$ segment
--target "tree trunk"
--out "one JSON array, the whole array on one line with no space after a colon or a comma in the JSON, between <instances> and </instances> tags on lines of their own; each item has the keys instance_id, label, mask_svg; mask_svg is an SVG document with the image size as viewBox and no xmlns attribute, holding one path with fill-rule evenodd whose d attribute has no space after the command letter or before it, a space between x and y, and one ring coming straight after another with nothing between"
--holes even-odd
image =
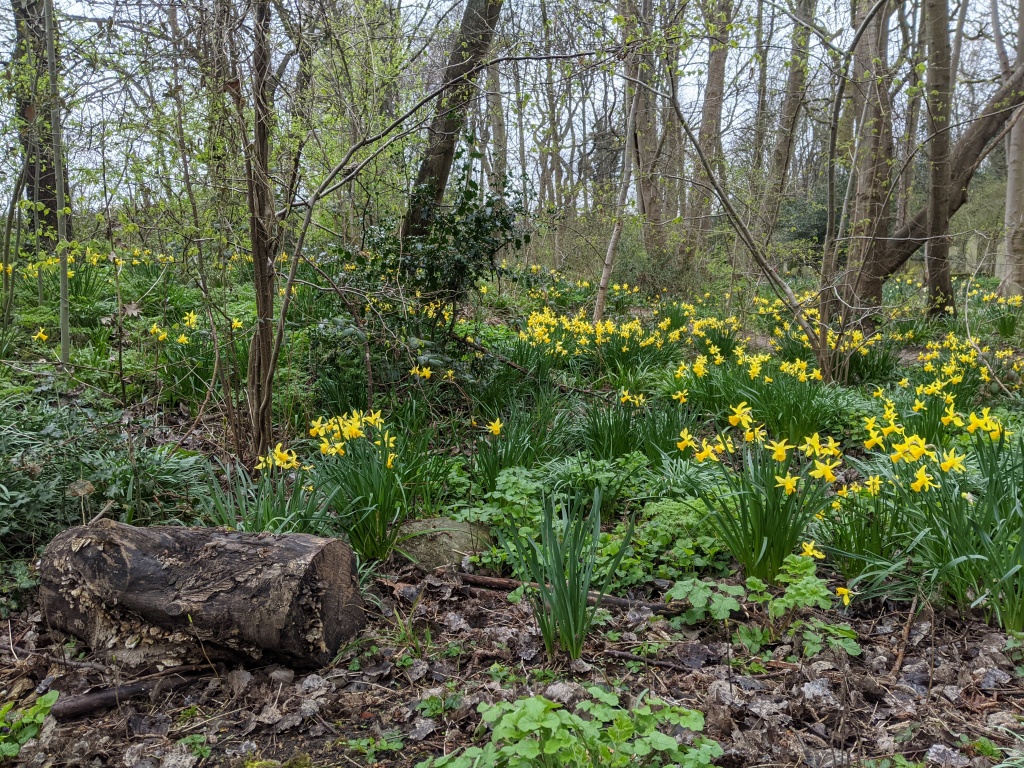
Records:
<instances>
[{"instance_id":1,"label":"tree trunk","mask_svg":"<svg viewBox=\"0 0 1024 768\"><path fill-rule=\"evenodd\" d=\"M707 75L698 140L701 150L714 166L719 162L718 151L721 138L721 125L724 97L725 79L733 9L731 0L711 0L704 10L709 33L709 54ZM690 215L691 234L688 247L688 258L692 259L703 243L712 226L710 215L711 205L710 180L702 167L698 163L694 173L696 181L693 188Z\"/></svg>"},{"instance_id":2,"label":"tree trunk","mask_svg":"<svg viewBox=\"0 0 1024 768\"><path fill-rule=\"evenodd\" d=\"M271 160L270 136L272 129L272 115L270 87L271 67L269 43L270 9L268 0L258 0L254 5L253 85L254 110L253 142L246 154L248 197L257 325L250 349L247 391L253 435L252 442L254 454L263 455L273 443L272 402L273 371L271 361L273 354L275 323L275 258L279 237L270 168Z\"/></svg>"},{"instance_id":3,"label":"tree trunk","mask_svg":"<svg viewBox=\"0 0 1024 768\"><path fill-rule=\"evenodd\" d=\"M951 150L951 176L948 213L951 218L967 200L969 182L989 152L1015 110L1024 103L1024 61L1013 70L1011 75L992 96L978 117L970 123ZM928 205L920 208L890 236L888 244L879 244L875 258L876 269L871 280L860 280L857 294L862 302L880 302L883 283L893 274L920 248L928 241Z\"/></svg>"},{"instance_id":4,"label":"tree trunk","mask_svg":"<svg viewBox=\"0 0 1024 768\"><path fill-rule=\"evenodd\" d=\"M900 18L909 50L908 89L913 93L908 98L906 126L903 142L904 165L901 170L897 198L897 227L903 226L908 219L915 178L918 128L922 98L920 86L920 74L917 67L921 50L924 48L924 26L919 17L914 17L908 22L902 14Z\"/></svg>"},{"instance_id":5,"label":"tree trunk","mask_svg":"<svg viewBox=\"0 0 1024 768\"><path fill-rule=\"evenodd\" d=\"M443 74L444 82L449 85L440 97L436 114L429 128L428 145L421 163L402 228L402 239L421 236L428 232L435 208L441 203L450 174L459 137L464 124L468 104L477 91L474 86L475 70L487 54L493 37L503 0L467 0L461 26Z\"/></svg>"},{"instance_id":6,"label":"tree trunk","mask_svg":"<svg viewBox=\"0 0 1024 768\"><path fill-rule=\"evenodd\" d=\"M490 131L491 174L488 181L489 187L493 192L504 191L507 183L508 160L507 135L498 64L491 64L487 71L487 114Z\"/></svg>"},{"instance_id":7,"label":"tree trunk","mask_svg":"<svg viewBox=\"0 0 1024 768\"><path fill-rule=\"evenodd\" d=\"M1024 293L1024 116L1015 115L1016 121L1010 130L1007 151L1007 181L1004 212L1005 238L1004 252L997 256L996 275L1000 280L1000 293L1009 296ZM1017 63L1024 62L1024 2L1020 2L1018 14ZM998 5L993 1L993 27L999 31Z\"/></svg>"},{"instance_id":8,"label":"tree trunk","mask_svg":"<svg viewBox=\"0 0 1024 768\"><path fill-rule=\"evenodd\" d=\"M44 25L49 89L51 157L53 161L53 181L57 220L57 248L59 260L59 292L60 360L63 365L68 365L70 352L69 295L68 254L66 246L68 238L68 213L65 192L64 155L62 143L61 111L56 53L56 36L53 0L44 0Z\"/></svg>"},{"instance_id":9,"label":"tree trunk","mask_svg":"<svg viewBox=\"0 0 1024 768\"><path fill-rule=\"evenodd\" d=\"M16 37L14 60L17 74L13 79L15 86L15 109L18 119L19 139L28 160L25 186L28 199L42 203L46 211L31 217L33 240L36 248L52 252L56 241L57 223L57 202L52 157L52 138L48 117L49 111L47 66L45 36L45 0L12 0Z\"/></svg>"},{"instance_id":10,"label":"tree trunk","mask_svg":"<svg viewBox=\"0 0 1024 768\"><path fill-rule=\"evenodd\" d=\"M809 28L800 22L811 23L815 14L816 0L797 0L794 11L795 20L793 29L786 87L781 108L769 175L768 194L769 217L765 225L765 234L770 237L774 229L786 188L800 114L805 98L809 35Z\"/></svg>"},{"instance_id":11,"label":"tree trunk","mask_svg":"<svg viewBox=\"0 0 1024 768\"><path fill-rule=\"evenodd\" d=\"M636 90L627 86L626 93L630 95L623 153L622 171L613 227L607 248L595 301L593 321L596 324L602 321L606 303L606 299L617 248L624 225L625 211L632 174L633 154L633 144L631 138L635 129L635 122L639 99Z\"/></svg>"},{"instance_id":12,"label":"tree trunk","mask_svg":"<svg viewBox=\"0 0 1024 768\"><path fill-rule=\"evenodd\" d=\"M949 258L948 226L949 222L950 146L951 85L950 68L949 10L947 0L927 0L925 13L928 30L928 55L927 78L929 104L930 146L930 194L928 216L928 229L929 239L926 249L926 265L930 310L933 314L941 314L954 307Z\"/></svg>"},{"instance_id":13,"label":"tree trunk","mask_svg":"<svg viewBox=\"0 0 1024 768\"><path fill-rule=\"evenodd\" d=\"M656 59L651 49L654 20L653 0L639 0L638 4L632 4L630 11L635 17L640 39L644 42L635 69L635 76L640 84L636 89L637 101L634 136L626 139L635 142L637 207L642 216L644 247L653 265L660 269L667 266L667 251L662 194L658 167L659 163L660 138L657 103L650 87L654 82L656 70Z\"/></svg>"},{"instance_id":14,"label":"tree trunk","mask_svg":"<svg viewBox=\"0 0 1024 768\"><path fill-rule=\"evenodd\" d=\"M889 93L891 77L887 61L887 51L890 9L886 8L874 15L854 54L855 71L853 109L858 123L854 197L852 209L848 258L843 291L846 297L848 314L861 315L880 301L883 269L880 262L889 232L891 213L889 188L892 159L892 111ZM874 3L869 0L859 0L853 26L858 27Z\"/></svg>"},{"instance_id":15,"label":"tree trunk","mask_svg":"<svg viewBox=\"0 0 1024 768\"><path fill-rule=\"evenodd\" d=\"M271 660L299 667L318 668L332 661L342 643L352 638L365 624L351 550L345 542L300 534L285 535L255 534L166 526L139 528L103 519L93 525L66 529L47 546L40 565L40 600L48 626L83 639L95 652L116 657L119 663L135 666L153 661L188 663L206 660Z\"/></svg>"}]
</instances>

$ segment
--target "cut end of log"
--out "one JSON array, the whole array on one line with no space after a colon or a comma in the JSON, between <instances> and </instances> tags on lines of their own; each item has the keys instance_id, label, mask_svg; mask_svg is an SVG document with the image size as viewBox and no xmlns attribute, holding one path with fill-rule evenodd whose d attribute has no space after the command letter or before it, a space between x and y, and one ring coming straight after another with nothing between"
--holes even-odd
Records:
<instances>
[{"instance_id":1,"label":"cut end of log","mask_svg":"<svg viewBox=\"0 0 1024 768\"><path fill-rule=\"evenodd\" d=\"M67 529L51 542L42 556L40 593L44 614L51 627L82 639L96 652L130 666L151 662L190 663L203 659L273 661L303 668L318 668L330 662L342 644L353 637L366 624L351 550L345 542L302 534L281 535L165 526L139 528L103 519L92 525Z\"/></svg>"}]
</instances>

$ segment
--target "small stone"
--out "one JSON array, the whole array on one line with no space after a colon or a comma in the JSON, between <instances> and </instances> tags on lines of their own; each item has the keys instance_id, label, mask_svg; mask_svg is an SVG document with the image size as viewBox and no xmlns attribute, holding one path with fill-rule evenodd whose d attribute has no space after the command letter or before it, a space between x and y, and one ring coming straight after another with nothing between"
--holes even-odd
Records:
<instances>
[{"instance_id":1,"label":"small stone","mask_svg":"<svg viewBox=\"0 0 1024 768\"><path fill-rule=\"evenodd\" d=\"M568 706L583 698L585 691L579 684L571 681L560 681L551 684L544 690L544 696L552 701Z\"/></svg>"},{"instance_id":2,"label":"small stone","mask_svg":"<svg viewBox=\"0 0 1024 768\"><path fill-rule=\"evenodd\" d=\"M945 745L939 744L934 744L928 750L925 757L927 764L939 766L941 768L965 768L970 765L970 760L960 752Z\"/></svg>"},{"instance_id":3,"label":"small stone","mask_svg":"<svg viewBox=\"0 0 1024 768\"><path fill-rule=\"evenodd\" d=\"M576 659L571 662L570 667L572 671L578 674L587 674L593 670L593 666L581 659Z\"/></svg>"},{"instance_id":4,"label":"small stone","mask_svg":"<svg viewBox=\"0 0 1024 768\"><path fill-rule=\"evenodd\" d=\"M997 728L1020 729L1024 724L1024 719L1009 711L1003 710L1004 711L995 712L988 716L986 720L986 725L990 728Z\"/></svg>"},{"instance_id":5,"label":"small stone","mask_svg":"<svg viewBox=\"0 0 1024 768\"><path fill-rule=\"evenodd\" d=\"M139 714L131 716L128 721L128 728L131 735L135 737L154 736L166 737L169 732L171 724L171 720L169 716L163 713L149 716Z\"/></svg>"},{"instance_id":6,"label":"small stone","mask_svg":"<svg viewBox=\"0 0 1024 768\"><path fill-rule=\"evenodd\" d=\"M426 676L430 668L428 663L422 659L415 659L409 666L405 668L405 673L410 682L416 682Z\"/></svg>"},{"instance_id":7,"label":"small stone","mask_svg":"<svg viewBox=\"0 0 1024 768\"><path fill-rule=\"evenodd\" d=\"M469 555L485 551L491 547L490 531L485 527L477 524L456 521L446 518L428 518L409 521L402 526L400 536L404 538L401 551L428 573L440 567L459 565Z\"/></svg>"},{"instance_id":8,"label":"small stone","mask_svg":"<svg viewBox=\"0 0 1024 768\"><path fill-rule=\"evenodd\" d=\"M959 699L962 693L963 689L955 685L944 685L941 690L942 695L948 700L953 703L956 703Z\"/></svg>"},{"instance_id":9,"label":"small stone","mask_svg":"<svg viewBox=\"0 0 1024 768\"><path fill-rule=\"evenodd\" d=\"M801 689L804 697L808 702L813 702L819 705L834 707L838 707L838 701L832 692L829 680L826 678L818 678L804 684Z\"/></svg>"},{"instance_id":10,"label":"small stone","mask_svg":"<svg viewBox=\"0 0 1024 768\"><path fill-rule=\"evenodd\" d=\"M408 734L408 738L414 741L421 741L436 730L436 723L433 719L418 718L413 722L413 727Z\"/></svg>"},{"instance_id":11,"label":"small stone","mask_svg":"<svg viewBox=\"0 0 1024 768\"><path fill-rule=\"evenodd\" d=\"M237 697L243 694L253 680L253 675L249 672L243 669L237 669L228 673L227 678L227 684L231 691L233 696Z\"/></svg>"},{"instance_id":12,"label":"small stone","mask_svg":"<svg viewBox=\"0 0 1024 768\"><path fill-rule=\"evenodd\" d=\"M303 718L299 713L292 713L287 715L274 725L273 729L275 733L280 733L295 727L301 723Z\"/></svg>"},{"instance_id":13,"label":"small stone","mask_svg":"<svg viewBox=\"0 0 1024 768\"><path fill-rule=\"evenodd\" d=\"M285 685L291 684L295 678L295 674L293 670L282 667L274 667L269 673L270 680L276 684Z\"/></svg>"},{"instance_id":14,"label":"small stone","mask_svg":"<svg viewBox=\"0 0 1024 768\"><path fill-rule=\"evenodd\" d=\"M992 668L985 671L981 681L980 686L983 690L992 690L1002 687L1012 679L1010 675L1002 670L997 668Z\"/></svg>"},{"instance_id":15,"label":"small stone","mask_svg":"<svg viewBox=\"0 0 1024 768\"><path fill-rule=\"evenodd\" d=\"M300 693L307 695L326 689L330 686L329 682L319 675L315 674L310 674L301 681L300 688Z\"/></svg>"},{"instance_id":16,"label":"small stone","mask_svg":"<svg viewBox=\"0 0 1024 768\"><path fill-rule=\"evenodd\" d=\"M309 698L302 701L299 706L298 714L303 718L310 718L316 716L320 710L320 703L317 699Z\"/></svg>"},{"instance_id":17,"label":"small stone","mask_svg":"<svg viewBox=\"0 0 1024 768\"><path fill-rule=\"evenodd\" d=\"M733 704L736 700L736 698L733 687L728 680L713 680L707 688L708 700L728 706Z\"/></svg>"}]
</instances>

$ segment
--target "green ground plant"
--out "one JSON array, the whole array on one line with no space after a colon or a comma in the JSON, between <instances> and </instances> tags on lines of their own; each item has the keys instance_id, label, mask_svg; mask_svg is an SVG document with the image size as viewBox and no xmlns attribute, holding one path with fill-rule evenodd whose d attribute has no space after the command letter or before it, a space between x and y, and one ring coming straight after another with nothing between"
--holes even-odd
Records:
<instances>
[{"instance_id":1,"label":"green ground plant","mask_svg":"<svg viewBox=\"0 0 1024 768\"><path fill-rule=\"evenodd\" d=\"M455 755L430 759L418 764L417 768L591 768L649 767L674 765L683 768L704 768L723 753L717 742L700 737L687 746L665 731L681 729L699 733L705 725L701 712L670 705L654 697L642 696L628 707L624 706L617 695L592 686L588 691L590 697L579 703L572 712L541 696L493 705L481 704L479 709L484 721L492 726L491 741L483 747L471 747Z\"/></svg>"}]
</instances>

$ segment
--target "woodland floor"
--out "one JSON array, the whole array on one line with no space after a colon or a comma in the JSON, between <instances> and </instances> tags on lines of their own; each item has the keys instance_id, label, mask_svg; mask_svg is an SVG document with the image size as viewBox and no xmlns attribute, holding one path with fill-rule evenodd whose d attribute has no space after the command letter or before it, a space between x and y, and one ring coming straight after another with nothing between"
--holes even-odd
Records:
<instances>
[{"instance_id":1,"label":"woodland floor","mask_svg":"<svg viewBox=\"0 0 1024 768\"><path fill-rule=\"evenodd\" d=\"M35 766L124 766L130 768L275 765L277 760L289 766L413 766L428 756L448 753L471 743L480 723L477 704L540 694L571 705L587 686L613 684L632 697L646 691L706 713L706 733L720 742L726 753L716 763L723 766L902 766L912 764L989 767L999 762L978 753L980 740L1019 748L1024 702L1024 681L1005 652L1005 634L928 608L912 617L908 606L866 601L855 603L849 617L864 652L855 658L827 650L800 664L783 661L793 649L779 646L757 674L736 657L721 623L696 626L689 640L672 640L644 610L614 611L608 624L592 634L582 662L549 664L527 606L508 603L505 593L463 585L456 574L426 576L411 568L376 582L381 600L364 632L332 665L313 674L280 668L212 669L189 686L124 702L120 707L61 724L49 719L38 739L26 745L19 762ZM67 652L61 638L50 637L37 610L13 616L0 641L0 700L24 700L35 690L57 689L68 696L132 681L130 677L106 676L78 654L73 667L57 661ZM198 757L180 740L193 735L211 749L209 756Z\"/></svg>"}]
</instances>

